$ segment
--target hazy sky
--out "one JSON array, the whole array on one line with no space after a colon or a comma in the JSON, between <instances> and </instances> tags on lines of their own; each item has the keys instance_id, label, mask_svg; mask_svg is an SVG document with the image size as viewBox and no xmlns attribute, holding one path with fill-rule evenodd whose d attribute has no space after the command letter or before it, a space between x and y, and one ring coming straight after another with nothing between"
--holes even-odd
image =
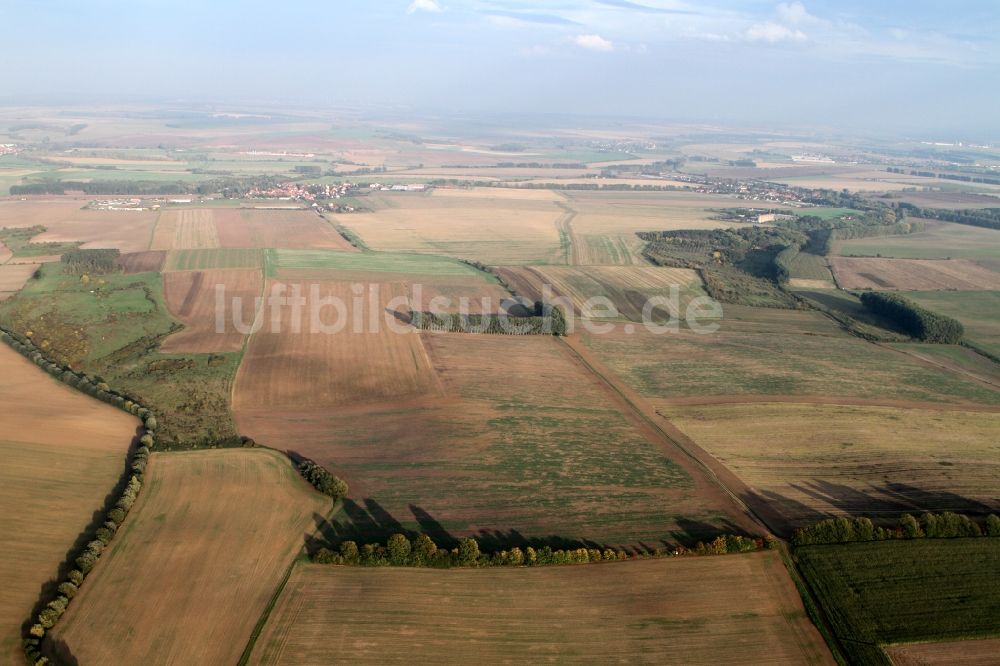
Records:
<instances>
[{"instance_id":1,"label":"hazy sky","mask_svg":"<svg viewBox=\"0 0 1000 666\"><path fill-rule=\"evenodd\" d=\"M1000 8L999 0L810 0L805 2L628 0L549 1L489 0L286 0L282 2L251 0L1 0L0 96L7 101L26 95L70 95L178 97L224 103L247 98L470 111L568 112L656 117L669 120L839 126L854 129L925 129L1000 137Z\"/></svg>"}]
</instances>

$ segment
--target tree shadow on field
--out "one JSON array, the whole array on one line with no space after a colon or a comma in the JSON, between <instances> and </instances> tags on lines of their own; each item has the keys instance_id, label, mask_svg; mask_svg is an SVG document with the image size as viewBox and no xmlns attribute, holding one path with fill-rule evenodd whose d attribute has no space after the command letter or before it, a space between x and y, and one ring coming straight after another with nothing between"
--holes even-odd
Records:
<instances>
[{"instance_id":1,"label":"tree shadow on field","mask_svg":"<svg viewBox=\"0 0 1000 666\"><path fill-rule=\"evenodd\" d=\"M903 514L916 515L925 512L952 512L981 518L997 511L1000 503L993 506L946 490L932 490L903 483L887 482L881 485L870 484L866 487L854 487L819 479L791 485L792 488L816 503L809 504L773 491L758 492L742 498L750 504L766 503L777 509L777 513L783 516L783 524L772 526L780 536L789 537L794 529L840 515L866 516L879 526L894 526Z\"/></svg>"},{"instance_id":2,"label":"tree shadow on field","mask_svg":"<svg viewBox=\"0 0 1000 666\"><path fill-rule=\"evenodd\" d=\"M421 534L429 536L438 547L449 549L457 548L461 538L453 534L428 511L419 506L411 504L409 508L418 527L415 531L406 527L374 498L365 498L360 502L346 497L342 505L343 510L342 517L330 519L317 513L312 514L317 529L315 534L306 536L306 551L313 555L319 548L337 549L342 542L350 540L359 544L370 543L385 543L392 534L403 534L412 540ZM483 529L467 535L475 538L483 552L497 552L515 547L524 548L529 546L539 549L546 547L558 549L592 548L605 549L608 545L590 540L551 535L542 537L527 537L515 528L505 529Z\"/></svg>"},{"instance_id":3,"label":"tree shadow on field","mask_svg":"<svg viewBox=\"0 0 1000 666\"><path fill-rule=\"evenodd\" d=\"M685 518L677 519L678 530L673 531L671 535L679 544L687 548L694 548L699 542L707 544L722 535L728 535L751 536L742 528L727 520L723 520L717 523L711 523ZM663 540L660 547L673 547L669 541Z\"/></svg>"},{"instance_id":4,"label":"tree shadow on field","mask_svg":"<svg viewBox=\"0 0 1000 666\"><path fill-rule=\"evenodd\" d=\"M68 645L63 640L57 640L47 639L46 644L46 656L49 656L52 662L64 666L79 666L79 662L73 655Z\"/></svg>"}]
</instances>

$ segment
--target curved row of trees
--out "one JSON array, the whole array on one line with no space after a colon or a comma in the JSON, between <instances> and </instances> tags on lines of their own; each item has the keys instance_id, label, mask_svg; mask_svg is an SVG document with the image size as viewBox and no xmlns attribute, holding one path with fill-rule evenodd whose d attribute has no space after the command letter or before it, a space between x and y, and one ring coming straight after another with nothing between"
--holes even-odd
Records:
<instances>
[{"instance_id":1,"label":"curved row of trees","mask_svg":"<svg viewBox=\"0 0 1000 666\"><path fill-rule=\"evenodd\" d=\"M481 553L477 540L471 537L462 539L455 549L439 548L429 536L421 534L412 540L402 534L393 534L385 544L371 543L359 547L355 541L342 541L337 552L323 547L312 556L316 563L356 566L398 566L447 568L460 567L533 566L576 564L656 558L671 556L723 554L749 552L776 547L778 542L771 537L758 539L736 535L721 535L708 544L700 543L693 549L678 547L669 551L664 550L627 552L621 549L603 548L552 549L548 546L536 548L529 546L524 548L516 547L491 553Z\"/></svg>"},{"instance_id":2,"label":"curved row of trees","mask_svg":"<svg viewBox=\"0 0 1000 666\"><path fill-rule=\"evenodd\" d=\"M155 443L156 417L152 411L138 403L114 391L98 377L91 377L52 362L28 339L22 338L0 327L0 340L57 379L93 397L115 406L139 418L143 423L144 431L137 444L130 452L122 479L119 484L120 492L111 506L105 509L99 526L93 532L93 538L71 559L75 566L58 585L51 597L40 610L27 624L28 628L22 646L28 663L43 666L50 662L41 652L41 642L46 634L59 620L133 507L141 491L150 453Z\"/></svg>"},{"instance_id":3,"label":"curved row of trees","mask_svg":"<svg viewBox=\"0 0 1000 666\"><path fill-rule=\"evenodd\" d=\"M927 310L900 295L881 292L863 292L860 297L861 302L868 310L893 322L904 332L919 340L932 343L959 344L964 336L964 327L959 321Z\"/></svg>"},{"instance_id":4,"label":"curved row of trees","mask_svg":"<svg viewBox=\"0 0 1000 666\"><path fill-rule=\"evenodd\" d=\"M935 513L926 512L918 518L905 513L896 526L888 528L877 526L867 517L850 518L844 517L827 519L810 526L796 530L793 535L791 544L798 546L901 539L977 537L981 536L1000 537L1000 516L993 514L989 515L982 526L966 516L951 512Z\"/></svg>"}]
</instances>

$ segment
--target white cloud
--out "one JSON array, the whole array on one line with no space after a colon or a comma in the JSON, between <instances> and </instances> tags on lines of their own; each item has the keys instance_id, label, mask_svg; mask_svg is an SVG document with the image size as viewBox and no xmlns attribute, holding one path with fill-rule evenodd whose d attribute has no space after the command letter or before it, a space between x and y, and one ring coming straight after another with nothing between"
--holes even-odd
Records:
<instances>
[{"instance_id":1,"label":"white cloud","mask_svg":"<svg viewBox=\"0 0 1000 666\"><path fill-rule=\"evenodd\" d=\"M785 24L798 25L816 21L815 17L809 14L804 5L800 2L794 2L790 3L782 3L778 4L775 11L779 19Z\"/></svg>"},{"instance_id":2,"label":"white cloud","mask_svg":"<svg viewBox=\"0 0 1000 666\"><path fill-rule=\"evenodd\" d=\"M576 36L572 41L578 46L588 49L598 51L609 52L614 50L614 46L612 42L605 39L597 34L585 34Z\"/></svg>"},{"instance_id":3,"label":"white cloud","mask_svg":"<svg viewBox=\"0 0 1000 666\"><path fill-rule=\"evenodd\" d=\"M414 0L407 9L407 14L412 14L419 11L423 11L437 13L442 12L443 8L434 0Z\"/></svg>"},{"instance_id":4,"label":"white cloud","mask_svg":"<svg viewBox=\"0 0 1000 666\"><path fill-rule=\"evenodd\" d=\"M755 24L747 30L746 35L747 39L754 41L765 41L769 43L790 42L802 42L807 40L807 35L800 30L791 28L771 21Z\"/></svg>"}]
</instances>

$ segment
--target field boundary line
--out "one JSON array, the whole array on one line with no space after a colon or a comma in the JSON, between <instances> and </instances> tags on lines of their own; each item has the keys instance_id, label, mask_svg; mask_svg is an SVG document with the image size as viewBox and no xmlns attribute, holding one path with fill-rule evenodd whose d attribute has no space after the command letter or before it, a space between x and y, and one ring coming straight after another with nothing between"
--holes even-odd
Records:
<instances>
[{"instance_id":1,"label":"field boundary line","mask_svg":"<svg viewBox=\"0 0 1000 666\"><path fill-rule=\"evenodd\" d=\"M675 449L685 456L699 471L703 473L708 481L719 489L734 502L735 506L747 518L768 533L776 535L780 534L757 511L752 508L720 478L716 471L691 448L714 460L670 422L664 419L674 433L670 433L638 406L618 384L596 368L586 356L577 347L578 342L571 342L567 337L558 337L559 341L606 387L619 397L635 416L650 427ZM723 467L750 495L751 489L730 471ZM687 440L687 445L680 443L682 438Z\"/></svg>"},{"instance_id":2,"label":"field boundary line","mask_svg":"<svg viewBox=\"0 0 1000 666\"><path fill-rule=\"evenodd\" d=\"M296 566L301 563L306 555L304 545L302 550L294 557L287 568L283 577L275 589L257 622L236 666L247 666L257 641L262 633L273 610L281 596ZM324 518L328 521L342 511L343 503L339 500ZM320 529L318 525L310 534L310 536L316 535ZM281 452L276 449L271 449L280 453L287 458L287 453Z\"/></svg>"},{"instance_id":3,"label":"field boundary line","mask_svg":"<svg viewBox=\"0 0 1000 666\"><path fill-rule=\"evenodd\" d=\"M701 396L661 399L657 402L663 407L691 407L759 404L791 404L829 406L849 406L917 410L956 411L994 413L1000 412L1000 406L985 405L977 403L944 403L840 397L748 394L738 395ZM660 417L670 420L659 408L655 410Z\"/></svg>"}]
</instances>

